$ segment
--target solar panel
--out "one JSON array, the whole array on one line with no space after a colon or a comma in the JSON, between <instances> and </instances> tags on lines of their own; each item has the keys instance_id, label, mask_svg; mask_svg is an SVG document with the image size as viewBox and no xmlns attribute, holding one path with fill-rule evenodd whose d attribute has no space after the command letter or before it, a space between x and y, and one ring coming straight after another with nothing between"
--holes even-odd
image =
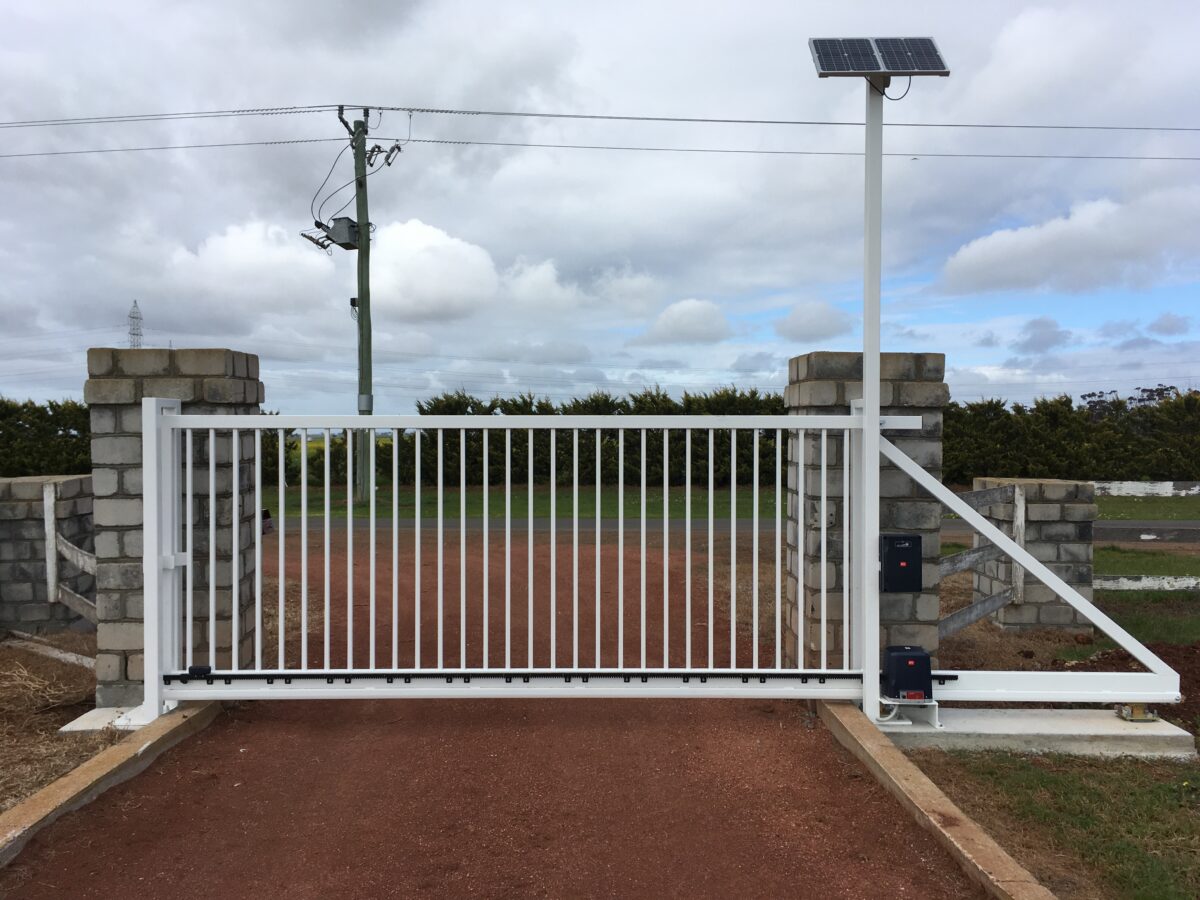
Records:
<instances>
[{"instance_id":1,"label":"solar panel","mask_svg":"<svg viewBox=\"0 0 1200 900\"><path fill-rule=\"evenodd\" d=\"M923 74L949 75L949 71L933 40L929 38L876 38L875 45L885 68L889 74L902 74L906 75Z\"/></svg>"},{"instance_id":2,"label":"solar panel","mask_svg":"<svg viewBox=\"0 0 1200 900\"><path fill-rule=\"evenodd\" d=\"M810 39L810 46L819 74L823 77L831 74L844 75L855 75L865 73L876 73L881 71L881 67L870 39L857 38L855 39Z\"/></svg>"},{"instance_id":3,"label":"solar panel","mask_svg":"<svg viewBox=\"0 0 1200 900\"><path fill-rule=\"evenodd\" d=\"M897 75L949 75L949 70L932 38L814 38L809 41L811 52L820 77L841 76Z\"/></svg>"}]
</instances>

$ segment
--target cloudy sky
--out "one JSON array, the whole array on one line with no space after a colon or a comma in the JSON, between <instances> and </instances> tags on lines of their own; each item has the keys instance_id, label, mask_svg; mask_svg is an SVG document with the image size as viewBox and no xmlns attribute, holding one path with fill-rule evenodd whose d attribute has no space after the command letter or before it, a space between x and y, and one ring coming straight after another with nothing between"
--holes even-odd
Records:
<instances>
[{"instance_id":1,"label":"cloudy sky","mask_svg":"<svg viewBox=\"0 0 1200 900\"><path fill-rule=\"evenodd\" d=\"M918 80L886 113L883 349L945 352L955 399L1035 397L1161 383L1200 387L1200 121L1195 114L1200 10L1192 3L607 3L363 2L350 7L332 2L156 4L59 3L10 7L0 41L0 121L331 104L861 123L864 88L859 80L817 80L806 41L815 35L933 35L954 75ZM532 390L555 398L658 384L674 393L732 383L780 389L789 355L861 346L862 129L851 124L720 125L449 115L372 112L372 142L408 141L392 166L370 177L377 412L410 412L416 399L457 387L484 394ZM350 412L355 406L354 253L302 241L314 193L344 146L335 112L0 129L0 394L19 397L80 396L87 346L124 346L129 305L139 299L148 346L229 346L261 355L269 407L289 412ZM426 140L800 151L845 155L728 154L448 145ZM45 152L318 138L333 140L287 145L30 156ZM1136 125L1140 130L908 127L901 125ZM350 153L338 157L325 192L351 179ZM326 203L325 217L352 196L348 189ZM1133 156L1120 160L1030 157Z\"/></svg>"}]
</instances>

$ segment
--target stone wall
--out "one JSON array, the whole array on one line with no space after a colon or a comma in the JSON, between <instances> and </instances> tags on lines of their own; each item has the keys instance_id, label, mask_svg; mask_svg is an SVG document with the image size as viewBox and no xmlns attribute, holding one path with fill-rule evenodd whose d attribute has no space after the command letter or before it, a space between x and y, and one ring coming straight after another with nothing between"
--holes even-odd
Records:
<instances>
[{"instance_id":1,"label":"stone wall","mask_svg":"<svg viewBox=\"0 0 1200 900\"><path fill-rule=\"evenodd\" d=\"M1042 479L995 478L975 478L973 485L975 491L1012 485L1017 486L1024 492L1024 545L1027 551L1080 593L1085 599L1092 600L1093 554L1093 524L1097 514L1092 482ZM1091 624L1032 575L1024 573L1015 600L998 611L994 619L1007 628L1055 627L1086 630ZM981 564L974 574L974 598L980 599L1000 593L1012 585L1014 580L1014 564L1007 557ZM1013 536L1020 503L1003 503L984 508L980 512L1009 536ZM989 542L975 534L975 547Z\"/></svg>"},{"instance_id":2,"label":"stone wall","mask_svg":"<svg viewBox=\"0 0 1200 900\"><path fill-rule=\"evenodd\" d=\"M62 629L80 617L68 607L51 600L51 589L47 579L44 500L46 485L52 486L55 494L54 511L56 532L81 550L92 551L92 479L86 475L0 477L0 626L37 633ZM64 558L58 557L58 581L84 597L91 597L95 584L93 576L80 570Z\"/></svg>"},{"instance_id":3,"label":"stone wall","mask_svg":"<svg viewBox=\"0 0 1200 900\"><path fill-rule=\"evenodd\" d=\"M880 531L919 534L922 540L924 590L920 593L880 595L881 640L889 644L917 644L935 653L938 641L938 566L942 504L922 493L904 473L883 459L881 471ZM797 600L802 571L806 666L819 665L820 635L820 473L821 433L806 431L803 448L789 447L789 459L796 460L802 452L806 473L802 508L803 542L797 532L797 509L801 507L794 466L788 473L788 567L785 646L796 646ZM937 478L941 476L943 411L950 397L944 380L944 354L884 353L881 362L881 412L885 415L920 415L923 427L917 432L884 432L885 436ZM785 400L790 414L849 414L851 402L862 398L862 358L860 353L816 352L791 359ZM826 618L826 651L832 666L840 663L843 644L842 591L845 575L842 564L843 510L843 439L840 432L826 434L827 507Z\"/></svg>"},{"instance_id":4,"label":"stone wall","mask_svg":"<svg viewBox=\"0 0 1200 900\"><path fill-rule=\"evenodd\" d=\"M88 378L84 393L91 415L98 615L97 706L131 706L141 703L143 669L142 398L156 397L181 401L183 413L257 414L264 395L257 356L225 349L89 349ZM218 432L216 447L216 617L218 626L232 618L232 496L232 450L229 432ZM240 449L240 596L248 599L255 561L247 549L253 536L252 436L243 434ZM208 435L194 434L194 527L196 559L208 560ZM194 574L195 642L198 662L207 662L209 598L207 565L197 564ZM229 659L230 627L217 627L217 648L223 660ZM242 615L243 626L253 621Z\"/></svg>"}]
</instances>

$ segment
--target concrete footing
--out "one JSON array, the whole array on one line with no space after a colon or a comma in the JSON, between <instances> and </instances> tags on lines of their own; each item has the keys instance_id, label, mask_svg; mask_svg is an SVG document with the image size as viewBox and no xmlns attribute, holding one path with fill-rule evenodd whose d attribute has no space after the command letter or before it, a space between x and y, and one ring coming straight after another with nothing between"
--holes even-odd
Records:
<instances>
[{"instance_id":1,"label":"concrete footing","mask_svg":"<svg viewBox=\"0 0 1200 900\"><path fill-rule=\"evenodd\" d=\"M941 728L915 724L884 724L879 727L901 748L930 747L947 750L1002 750L1032 753L1058 753L1088 756L1125 756L1195 760L1197 756L1194 736L1167 721L1136 723L1121 719L1110 709L970 709L940 707Z\"/></svg>"},{"instance_id":2,"label":"concrete footing","mask_svg":"<svg viewBox=\"0 0 1200 900\"><path fill-rule=\"evenodd\" d=\"M130 709L125 707L98 707L87 712L62 726L58 731L66 733L99 731L109 727L113 727L119 730L137 730L136 727L122 726L118 720Z\"/></svg>"}]
</instances>

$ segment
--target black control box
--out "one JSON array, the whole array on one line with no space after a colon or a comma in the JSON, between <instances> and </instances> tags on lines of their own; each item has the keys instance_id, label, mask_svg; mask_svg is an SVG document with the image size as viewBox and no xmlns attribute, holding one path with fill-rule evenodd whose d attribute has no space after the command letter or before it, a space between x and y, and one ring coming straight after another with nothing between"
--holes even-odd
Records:
<instances>
[{"instance_id":1,"label":"black control box","mask_svg":"<svg viewBox=\"0 0 1200 900\"><path fill-rule=\"evenodd\" d=\"M919 646L887 646L885 651L881 689L881 695L891 699L916 701L932 699L931 659L927 651Z\"/></svg>"},{"instance_id":2,"label":"black control box","mask_svg":"<svg viewBox=\"0 0 1200 900\"><path fill-rule=\"evenodd\" d=\"M880 591L884 593L918 593L922 591L922 554L921 539L919 535L885 534L880 536Z\"/></svg>"}]
</instances>

